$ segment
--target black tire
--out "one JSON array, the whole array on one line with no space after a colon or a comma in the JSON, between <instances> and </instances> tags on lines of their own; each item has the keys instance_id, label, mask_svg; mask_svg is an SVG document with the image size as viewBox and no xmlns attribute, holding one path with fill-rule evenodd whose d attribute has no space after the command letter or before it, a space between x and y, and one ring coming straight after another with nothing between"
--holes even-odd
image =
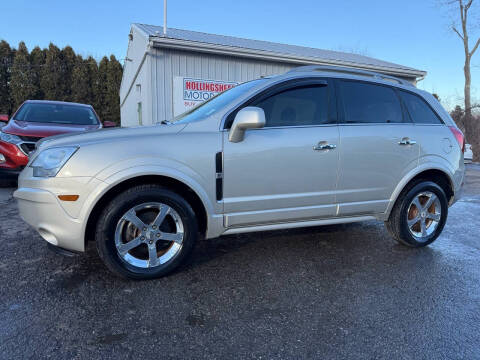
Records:
<instances>
[{"instance_id":1,"label":"black tire","mask_svg":"<svg viewBox=\"0 0 480 360\"><path fill-rule=\"evenodd\" d=\"M384 224L394 240L404 245L417 248L427 246L437 239L444 227L448 214L448 202L444 190L437 184L431 181L419 180L412 183L404 189L398 198L393 208L389 218ZM416 196L425 192L430 192L436 195L440 203L441 212L439 221L434 231L427 236L424 236L420 241L411 233L407 222L407 218L410 205Z\"/></svg>"},{"instance_id":2,"label":"black tire","mask_svg":"<svg viewBox=\"0 0 480 360\"><path fill-rule=\"evenodd\" d=\"M97 249L100 257L108 268L112 272L121 277L133 279L149 279L158 278L167 275L173 271L186 261L193 249L198 236L198 224L194 211L188 202L180 196L170 190L155 184L148 184L133 187L116 196L104 209L100 216L96 225L96 231L95 236ZM183 224L183 241L180 249L174 257L165 263L149 268L138 267L126 262L119 254L115 242L115 233L117 225L125 213L136 206L151 202L157 202L170 206L179 216Z\"/></svg>"}]
</instances>

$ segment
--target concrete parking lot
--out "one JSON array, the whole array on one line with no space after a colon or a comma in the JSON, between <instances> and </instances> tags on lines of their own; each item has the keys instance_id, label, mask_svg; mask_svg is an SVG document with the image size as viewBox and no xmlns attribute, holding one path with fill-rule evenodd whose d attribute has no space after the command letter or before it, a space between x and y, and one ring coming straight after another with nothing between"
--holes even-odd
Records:
<instances>
[{"instance_id":1,"label":"concrete parking lot","mask_svg":"<svg viewBox=\"0 0 480 360\"><path fill-rule=\"evenodd\" d=\"M433 245L424 249L409 249L393 243L380 221L224 237L198 244L190 263L171 276L155 281L134 282L114 278L102 264L92 245L86 255L69 258L50 252L40 237L25 225L19 217L15 202L11 198L12 188L0 188L0 358L134 358L166 358L217 359L232 358L425 359L480 359L480 165L469 165L464 198L450 209L449 219L442 235Z\"/></svg>"}]
</instances>

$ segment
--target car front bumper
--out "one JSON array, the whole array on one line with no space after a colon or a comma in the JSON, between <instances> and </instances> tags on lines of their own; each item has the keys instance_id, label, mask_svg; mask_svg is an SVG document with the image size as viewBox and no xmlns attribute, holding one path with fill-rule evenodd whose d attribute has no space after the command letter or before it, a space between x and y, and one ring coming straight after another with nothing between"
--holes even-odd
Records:
<instances>
[{"instance_id":1,"label":"car front bumper","mask_svg":"<svg viewBox=\"0 0 480 360\"><path fill-rule=\"evenodd\" d=\"M16 145L0 141L0 171L5 172L19 173L25 165L26 166L29 160L28 158Z\"/></svg>"},{"instance_id":2,"label":"car front bumper","mask_svg":"<svg viewBox=\"0 0 480 360\"><path fill-rule=\"evenodd\" d=\"M27 167L22 172L19 177L19 188L15 191L13 196L17 200L20 216L40 234L44 240L53 245L70 251L79 252L85 251L85 232L88 215L92 205L91 198L97 190L102 189L105 183L95 178L86 177L52 178L36 178L32 176L32 169ZM79 195L78 201L63 201L59 199L59 195Z\"/></svg>"},{"instance_id":3,"label":"car front bumper","mask_svg":"<svg viewBox=\"0 0 480 360\"><path fill-rule=\"evenodd\" d=\"M84 251L84 241L80 236L82 233L82 224L76 219L69 216L62 207L54 194L45 190L29 188L20 188L14 192L14 196L17 200L20 214L23 220L33 227L42 237L46 241L53 245L75 251Z\"/></svg>"}]
</instances>

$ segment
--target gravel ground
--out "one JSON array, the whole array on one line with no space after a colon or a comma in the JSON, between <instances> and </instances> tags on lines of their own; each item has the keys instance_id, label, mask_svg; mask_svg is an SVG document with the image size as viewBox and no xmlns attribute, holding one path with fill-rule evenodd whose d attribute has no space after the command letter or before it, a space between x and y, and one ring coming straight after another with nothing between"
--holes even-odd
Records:
<instances>
[{"instance_id":1,"label":"gravel ground","mask_svg":"<svg viewBox=\"0 0 480 360\"><path fill-rule=\"evenodd\" d=\"M382 224L374 221L361 223L223 237L199 243L190 263L171 276L159 280L139 282L121 280L111 275L100 261L92 246L85 255L68 258L50 252L41 238L21 221L9 187L0 191L0 359L25 358L159 358L216 359L235 358L422 359L480 359L480 165L469 165L464 198L451 208L448 221L442 236L430 247L423 249L409 249L392 242Z\"/></svg>"}]
</instances>

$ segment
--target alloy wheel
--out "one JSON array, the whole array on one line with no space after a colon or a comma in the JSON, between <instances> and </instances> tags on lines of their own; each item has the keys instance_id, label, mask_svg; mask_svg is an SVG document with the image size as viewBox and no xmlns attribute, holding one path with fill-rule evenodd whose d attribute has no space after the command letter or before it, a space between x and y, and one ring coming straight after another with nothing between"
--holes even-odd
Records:
<instances>
[{"instance_id":1,"label":"alloy wheel","mask_svg":"<svg viewBox=\"0 0 480 360\"><path fill-rule=\"evenodd\" d=\"M411 202L408 208L407 215L407 226L412 236L419 242L424 242L428 240L429 236L433 234L439 225L441 218L441 204L439 198L433 192L428 191L422 192L416 195Z\"/></svg>"},{"instance_id":2,"label":"alloy wheel","mask_svg":"<svg viewBox=\"0 0 480 360\"><path fill-rule=\"evenodd\" d=\"M122 260L136 267L143 268L150 268L162 265L176 257L180 252L182 248L184 237L184 226L181 218L177 212L171 207L163 203L155 202L151 202L138 205L127 211L120 219L117 224L115 234L115 242L117 253Z\"/></svg>"}]
</instances>

